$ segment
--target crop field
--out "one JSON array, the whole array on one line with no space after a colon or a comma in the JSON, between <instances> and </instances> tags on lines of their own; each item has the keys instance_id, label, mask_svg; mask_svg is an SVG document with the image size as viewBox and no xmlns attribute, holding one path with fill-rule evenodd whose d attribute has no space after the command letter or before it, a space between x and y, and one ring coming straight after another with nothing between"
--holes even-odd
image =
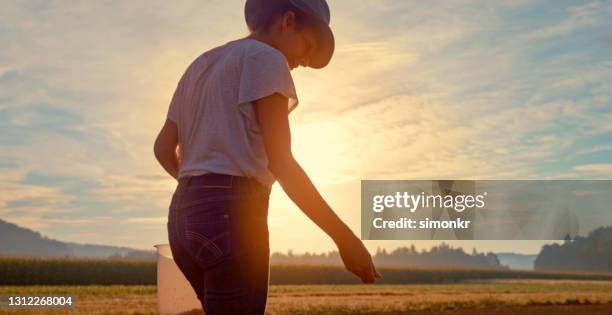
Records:
<instances>
[{"instance_id":1,"label":"crop field","mask_svg":"<svg viewBox=\"0 0 612 315\"><path fill-rule=\"evenodd\" d=\"M340 315L369 314L387 315L394 314L569 314L612 314L612 282L604 281L561 280L488 280L452 284L348 285L270 285L267 314L276 315L336 314ZM0 314L156 314L156 286L150 285L34 286L0 286L0 296L17 295L71 295L75 297L73 308L59 309L24 309L16 310L5 307L0 308Z\"/></svg>"},{"instance_id":2,"label":"crop field","mask_svg":"<svg viewBox=\"0 0 612 315\"><path fill-rule=\"evenodd\" d=\"M386 267L379 268L384 277L374 285L361 285L356 278L340 266L272 265L270 273L270 285L267 313L271 315L298 315L315 314L354 315L375 314L379 315L402 314L569 314L612 314L612 273L576 273L508 270L500 269L468 269L445 267L428 268ZM4 258L0 262L0 314L156 314L157 305L156 288L156 261L124 261L77 259L38 259ZM40 308L18 309L2 306L10 296L74 296L73 308ZM201 310L190 314L201 314Z\"/></svg>"},{"instance_id":3,"label":"crop field","mask_svg":"<svg viewBox=\"0 0 612 315\"><path fill-rule=\"evenodd\" d=\"M38 259L4 258L0 257L0 285L15 285L19 286L42 285L153 285L157 283L156 262L148 260L136 261L127 261L100 259ZM593 280L612 281L612 273L561 272L528 271L500 269L475 269L452 267L398 267L382 266L377 269L384 275L377 284L439 284L462 283L475 280L496 279L514 280L518 279L545 280L576 280L589 281ZM359 280L342 266L292 265L270 265L270 283L274 285L312 285L316 284L329 285L359 284Z\"/></svg>"}]
</instances>

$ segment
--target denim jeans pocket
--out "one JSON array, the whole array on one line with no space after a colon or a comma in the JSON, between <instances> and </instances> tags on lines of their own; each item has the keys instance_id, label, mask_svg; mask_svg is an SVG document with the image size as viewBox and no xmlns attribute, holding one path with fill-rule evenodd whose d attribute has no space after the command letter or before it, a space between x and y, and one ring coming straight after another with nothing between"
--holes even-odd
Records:
<instances>
[{"instance_id":1,"label":"denim jeans pocket","mask_svg":"<svg viewBox=\"0 0 612 315\"><path fill-rule=\"evenodd\" d=\"M231 253L231 237L230 214L227 208L222 207L220 208L204 209L192 212L185 216L185 227L184 231L185 239L185 247L196 260L204 267L212 265L228 257Z\"/></svg>"}]
</instances>

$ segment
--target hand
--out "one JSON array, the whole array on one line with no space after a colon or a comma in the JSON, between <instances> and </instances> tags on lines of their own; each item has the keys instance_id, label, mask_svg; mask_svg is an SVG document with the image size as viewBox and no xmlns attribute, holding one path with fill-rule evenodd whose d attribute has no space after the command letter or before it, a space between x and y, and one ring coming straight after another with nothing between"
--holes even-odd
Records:
<instances>
[{"instance_id":1,"label":"hand","mask_svg":"<svg viewBox=\"0 0 612 315\"><path fill-rule=\"evenodd\" d=\"M381 278L381 274L375 269L371 256L359 238L358 238L353 234L338 244L339 253L347 270L360 277L363 283L372 283L377 279Z\"/></svg>"},{"instance_id":2,"label":"hand","mask_svg":"<svg viewBox=\"0 0 612 315\"><path fill-rule=\"evenodd\" d=\"M176 153L177 161L179 166L181 165L183 156L182 151L182 147L179 145L177 145Z\"/></svg>"}]
</instances>

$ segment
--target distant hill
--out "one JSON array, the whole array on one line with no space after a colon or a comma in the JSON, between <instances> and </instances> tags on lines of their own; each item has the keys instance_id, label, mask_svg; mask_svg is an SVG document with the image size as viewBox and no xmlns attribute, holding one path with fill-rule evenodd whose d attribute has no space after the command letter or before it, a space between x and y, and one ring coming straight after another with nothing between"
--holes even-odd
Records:
<instances>
[{"instance_id":1,"label":"distant hill","mask_svg":"<svg viewBox=\"0 0 612 315\"><path fill-rule=\"evenodd\" d=\"M495 253L502 265L506 265L512 269L519 270L534 270L534 261L537 255L533 254L521 254L506 252L500 253Z\"/></svg>"},{"instance_id":2,"label":"distant hill","mask_svg":"<svg viewBox=\"0 0 612 315\"><path fill-rule=\"evenodd\" d=\"M612 226L598 228L590 233L585 237L577 237L572 240L568 239L562 244L544 245L534 263L535 270L558 271L577 271L600 272L612 272Z\"/></svg>"},{"instance_id":3,"label":"distant hill","mask_svg":"<svg viewBox=\"0 0 612 315\"><path fill-rule=\"evenodd\" d=\"M0 219L0 256L60 257L106 258L115 259L156 259L155 252L115 246L91 244L82 244L71 242L64 242L48 238L38 232L4 221ZM377 265L430 266L456 266L476 268L496 268L533 269L534 255L523 255L511 253L479 253L475 251L466 254L461 248L453 248L445 244L441 244L428 250L417 251L414 246L410 247L401 247L389 252L380 250L372 257ZM290 252L286 254L276 252L271 255L271 264L338 265L342 265L342 261L337 251L326 253L308 253L296 255Z\"/></svg>"},{"instance_id":4,"label":"distant hill","mask_svg":"<svg viewBox=\"0 0 612 315\"><path fill-rule=\"evenodd\" d=\"M0 219L0 255L7 256L30 256L53 257L57 257L74 256L74 251L65 243L56 240L50 239L37 232L24 228L18 226Z\"/></svg>"},{"instance_id":5,"label":"distant hill","mask_svg":"<svg viewBox=\"0 0 612 315\"><path fill-rule=\"evenodd\" d=\"M40 257L73 257L96 258L114 258L155 259L155 253L152 251L146 251L129 248L104 245L86 244L82 244L70 242L63 242L49 238L37 232L0 219L0 256L17 256Z\"/></svg>"}]
</instances>

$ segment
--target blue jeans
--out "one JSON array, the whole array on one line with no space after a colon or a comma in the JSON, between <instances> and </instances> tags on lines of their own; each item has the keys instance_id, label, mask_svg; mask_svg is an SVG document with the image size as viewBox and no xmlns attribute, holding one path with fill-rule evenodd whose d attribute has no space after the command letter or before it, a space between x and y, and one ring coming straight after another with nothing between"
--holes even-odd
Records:
<instances>
[{"instance_id":1,"label":"blue jeans","mask_svg":"<svg viewBox=\"0 0 612 315\"><path fill-rule=\"evenodd\" d=\"M207 315L228 314L244 314L253 315L265 313L269 279L269 238L267 222L268 203L270 191L253 179L242 177L218 174L205 174L180 179L170 205L168 223L169 242L174 260L193 288Z\"/></svg>"}]
</instances>

